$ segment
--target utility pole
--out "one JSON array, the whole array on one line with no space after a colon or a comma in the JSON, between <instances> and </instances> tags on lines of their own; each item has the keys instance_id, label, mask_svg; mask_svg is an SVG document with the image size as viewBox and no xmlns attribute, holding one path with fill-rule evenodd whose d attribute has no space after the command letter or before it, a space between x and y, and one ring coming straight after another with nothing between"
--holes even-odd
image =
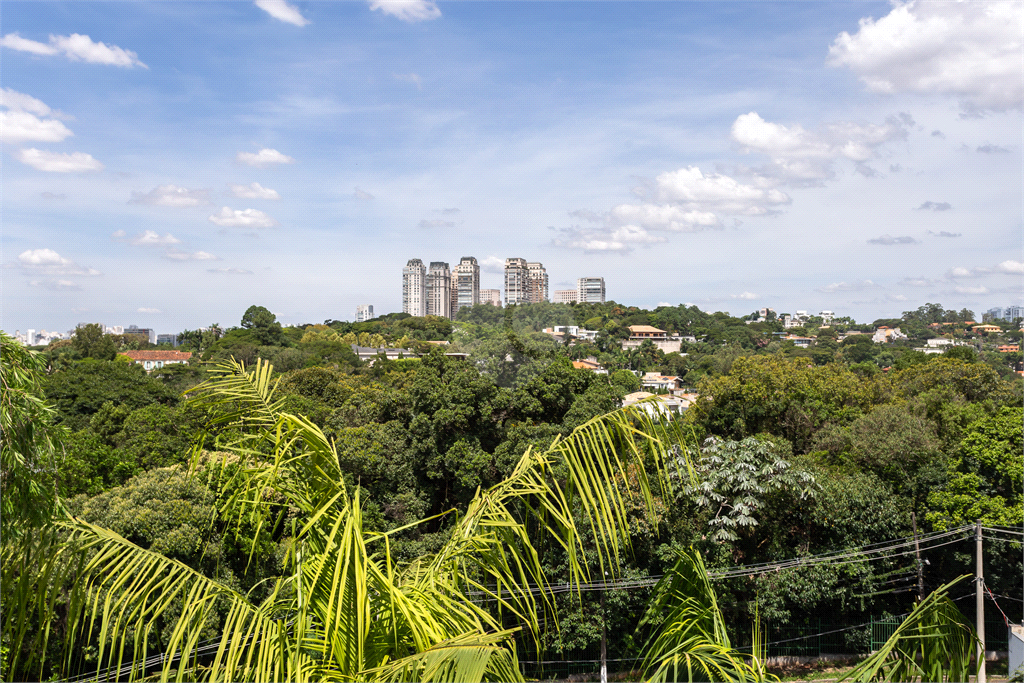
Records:
<instances>
[{"instance_id":1,"label":"utility pole","mask_svg":"<svg viewBox=\"0 0 1024 683\"><path fill-rule=\"evenodd\" d=\"M600 597L601 616L602 622L601 649L600 656L601 660L600 677L600 683L608 683L607 668L606 631L605 593L606 586L602 586ZM607 573L605 573L605 584L607 584Z\"/></svg>"},{"instance_id":2,"label":"utility pole","mask_svg":"<svg viewBox=\"0 0 1024 683\"><path fill-rule=\"evenodd\" d=\"M916 512L912 512L912 526L913 530L915 551L917 563L917 583L918 599L920 603L924 598L923 569L916 523Z\"/></svg>"},{"instance_id":3,"label":"utility pole","mask_svg":"<svg viewBox=\"0 0 1024 683\"><path fill-rule=\"evenodd\" d=\"M986 647L984 613L984 593L982 525L980 518L976 523L976 624L978 640L978 664L977 683L986 683L985 651Z\"/></svg>"}]
</instances>

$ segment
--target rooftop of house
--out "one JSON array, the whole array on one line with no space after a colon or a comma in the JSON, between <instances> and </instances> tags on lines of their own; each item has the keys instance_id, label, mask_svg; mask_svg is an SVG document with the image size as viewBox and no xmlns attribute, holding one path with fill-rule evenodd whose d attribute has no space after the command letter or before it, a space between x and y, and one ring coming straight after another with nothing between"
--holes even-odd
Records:
<instances>
[{"instance_id":1,"label":"rooftop of house","mask_svg":"<svg viewBox=\"0 0 1024 683\"><path fill-rule=\"evenodd\" d=\"M186 352L174 350L128 350L120 353L135 361L187 361L193 356L192 352Z\"/></svg>"},{"instance_id":2,"label":"rooftop of house","mask_svg":"<svg viewBox=\"0 0 1024 683\"><path fill-rule=\"evenodd\" d=\"M652 333L667 334L666 331L647 325L633 325L628 327L632 335L633 334L643 333L650 334Z\"/></svg>"}]
</instances>

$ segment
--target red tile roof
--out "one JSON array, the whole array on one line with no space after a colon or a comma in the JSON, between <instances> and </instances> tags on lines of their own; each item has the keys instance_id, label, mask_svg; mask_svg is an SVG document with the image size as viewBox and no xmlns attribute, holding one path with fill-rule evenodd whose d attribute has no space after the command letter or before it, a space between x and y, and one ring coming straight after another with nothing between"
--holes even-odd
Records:
<instances>
[{"instance_id":1,"label":"red tile roof","mask_svg":"<svg viewBox=\"0 0 1024 683\"><path fill-rule=\"evenodd\" d=\"M188 361L191 357L193 353L173 350L131 350L120 353L136 361Z\"/></svg>"}]
</instances>

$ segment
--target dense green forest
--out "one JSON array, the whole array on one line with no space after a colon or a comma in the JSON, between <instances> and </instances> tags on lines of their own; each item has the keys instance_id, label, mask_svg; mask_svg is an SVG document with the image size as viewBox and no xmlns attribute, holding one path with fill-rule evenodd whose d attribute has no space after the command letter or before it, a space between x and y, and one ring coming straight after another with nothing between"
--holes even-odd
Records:
<instances>
[{"instance_id":1,"label":"dense green forest","mask_svg":"<svg viewBox=\"0 0 1024 683\"><path fill-rule=\"evenodd\" d=\"M930 304L897 318L860 326L850 319L785 331L814 338L807 349L781 338L782 324L679 306L645 310L613 303L580 305L538 304L501 309L483 305L461 310L456 321L392 314L359 324L335 321L283 328L266 308L252 306L236 327L213 326L180 334L181 349L194 351L191 363L146 372L117 352L149 347L145 340L114 337L81 327L75 338L40 349L42 394L57 443L50 481L71 514L257 597L287 558L302 511L285 506L261 524L224 503L237 493L230 463L218 458L246 429L234 423L211 423L212 408L190 400L218 361L271 362L282 410L307 417L334 445L346 495L359 495L364 529L388 533L390 553L398 563L441 551L454 523L447 510L465 511L479 491L509 478L529 447L541 453L589 421L617 409L625 395L640 388L639 373L653 371L676 376L699 398L673 422L693 460L695 479L678 481L671 498L654 495L652 517L643 513L643 496L623 499L630 543L620 576L637 581L665 574L684 551L695 550L711 572L838 551L975 523L1002 528L1024 524L1021 353L998 353L997 344L1020 344L1018 325L1003 324L999 333L974 334L966 324L974 315ZM766 572L716 581L719 603L737 643L749 642L755 612L771 633L831 624L846 626L908 611L918 596L918 569L926 591L973 569L973 546L963 542L926 553L923 566L913 556ZM628 660L640 651L641 622L650 589L559 594L560 629L545 631L537 657L537 644L523 643L522 659L550 659L590 653L607 630L609 658ZM987 554L987 584L1011 619L1021 620L1021 545L993 541ZM679 353L665 354L649 343L625 352L620 347L630 325L650 325L688 338ZM559 343L542 329L555 325L576 325L600 332L595 342ZM420 357L360 362L350 345L408 349ZM543 569L552 585L570 579L566 556L547 552ZM877 345L864 333L878 325L899 326L909 339ZM934 356L915 350L923 340L941 336L962 343ZM865 629L842 632L850 652L867 651ZM592 357L605 366L607 375L573 367L571 360ZM599 539L590 538L585 564L600 565ZM206 625L211 638L223 620ZM77 666L88 668L89 648Z\"/></svg>"}]
</instances>

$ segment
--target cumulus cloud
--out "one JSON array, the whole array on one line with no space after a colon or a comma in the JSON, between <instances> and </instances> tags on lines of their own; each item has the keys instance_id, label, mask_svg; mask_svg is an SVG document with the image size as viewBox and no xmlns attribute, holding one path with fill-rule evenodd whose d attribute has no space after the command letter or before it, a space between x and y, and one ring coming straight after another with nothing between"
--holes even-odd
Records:
<instances>
[{"instance_id":1,"label":"cumulus cloud","mask_svg":"<svg viewBox=\"0 0 1024 683\"><path fill-rule=\"evenodd\" d=\"M880 237L867 240L867 243L887 246L909 244L914 244L919 242L915 238L908 236L901 236L895 237L886 234Z\"/></svg>"},{"instance_id":2,"label":"cumulus cloud","mask_svg":"<svg viewBox=\"0 0 1024 683\"><path fill-rule=\"evenodd\" d=\"M959 286L955 287L954 292L962 294L971 294L975 295L980 294L985 294L989 292L988 288L979 284L978 286Z\"/></svg>"},{"instance_id":3,"label":"cumulus cloud","mask_svg":"<svg viewBox=\"0 0 1024 683\"><path fill-rule=\"evenodd\" d=\"M258 183L254 182L247 186L233 184L229 186L235 197L251 199L256 199L279 200L281 195L275 190L263 187Z\"/></svg>"},{"instance_id":4,"label":"cumulus cloud","mask_svg":"<svg viewBox=\"0 0 1024 683\"><path fill-rule=\"evenodd\" d=\"M28 250L21 253L13 265L27 272L55 276L99 276L100 272L92 268L80 266L73 261L62 257L59 253L47 248Z\"/></svg>"},{"instance_id":5,"label":"cumulus cloud","mask_svg":"<svg viewBox=\"0 0 1024 683\"><path fill-rule=\"evenodd\" d=\"M484 272L495 273L503 273L504 269L504 259L493 256L489 256L479 261L479 265Z\"/></svg>"},{"instance_id":6,"label":"cumulus cloud","mask_svg":"<svg viewBox=\"0 0 1024 683\"><path fill-rule=\"evenodd\" d=\"M375 196L369 193L362 190L357 186L354 189L353 196L357 199L367 201L375 199Z\"/></svg>"},{"instance_id":7,"label":"cumulus cloud","mask_svg":"<svg viewBox=\"0 0 1024 683\"><path fill-rule=\"evenodd\" d=\"M849 67L871 91L881 93L912 92L950 96L959 99L964 111L1020 109L1024 94L1020 55L1023 16L1018 2L1010 0L979 3L923 2L897 2L889 14L879 19L862 18L856 34L840 33L829 49L830 65Z\"/></svg>"},{"instance_id":8,"label":"cumulus cloud","mask_svg":"<svg viewBox=\"0 0 1024 683\"><path fill-rule=\"evenodd\" d=\"M947 231L943 231L935 232L928 230L928 234L939 237L948 238L957 238L962 236L962 233L955 233Z\"/></svg>"},{"instance_id":9,"label":"cumulus cloud","mask_svg":"<svg viewBox=\"0 0 1024 683\"><path fill-rule=\"evenodd\" d=\"M101 42L94 42L88 35L72 34L68 36L50 35L48 44L23 38L17 33L12 33L0 38L0 46L43 56L63 55L72 61L79 61L130 68L134 67L149 68L141 62L135 52Z\"/></svg>"},{"instance_id":10,"label":"cumulus cloud","mask_svg":"<svg viewBox=\"0 0 1024 683\"><path fill-rule=\"evenodd\" d=\"M663 205L649 204L633 205L623 204L612 208L609 217L614 224L633 224L640 225L648 229L663 230L674 232L696 232L709 228L723 228L722 219L712 211L704 211L697 209L688 210L680 206L668 204Z\"/></svg>"},{"instance_id":11,"label":"cumulus cloud","mask_svg":"<svg viewBox=\"0 0 1024 683\"><path fill-rule=\"evenodd\" d=\"M267 214L261 211L253 209L235 210L225 206L217 213L209 216L209 220L218 226L227 227L267 228L279 225L279 223Z\"/></svg>"},{"instance_id":12,"label":"cumulus cloud","mask_svg":"<svg viewBox=\"0 0 1024 683\"><path fill-rule=\"evenodd\" d=\"M379 11L385 14L409 23L436 19L441 17L441 13L433 0L369 0L369 6L372 11Z\"/></svg>"},{"instance_id":13,"label":"cumulus cloud","mask_svg":"<svg viewBox=\"0 0 1024 683\"><path fill-rule=\"evenodd\" d=\"M51 279L47 280L33 280L28 282L29 286L40 287L54 291L81 291L81 286L69 280L59 279Z\"/></svg>"},{"instance_id":14,"label":"cumulus cloud","mask_svg":"<svg viewBox=\"0 0 1024 683\"><path fill-rule=\"evenodd\" d=\"M197 260L201 261L212 260L220 260L220 258L214 255L204 251L189 252L171 248L167 250L164 255L167 259L178 261L182 261Z\"/></svg>"},{"instance_id":15,"label":"cumulus cloud","mask_svg":"<svg viewBox=\"0 0 1024 683\"><path fill-rule=\"evenodd\" d=\"M925 201L916 209L918 210L945 211L952 209L952 205L947 202L942 202Z\"/></svg>"},{"instance_id":16,"label":"cumulus cloud","mask_svg":"<svg viewBox=\"0 0 1024 683\"><path fill-rule=\"evenodd\" d=\"M676 171L663 173L656 178L655 196L662 201L672 203L691 211L717 211L728 214L747 215L763 215L791 202L790 196L776 189L745 185L726 175L715 173L704 174L697 166L690 166Z\"/></svg>"},{"instance_id":17,"label":"cumulus cloud","mask_svg":"<svg viewBox=\"0 0 1024 683\"><path fill-rule=\"evenodd\" d=\"M252 275L253 271L243 269L235 268L217 268L215 269L208 269L208 273L228 274L237 275Z\"/></svg>"},{"instance_id":18,"label":"cumulus cloud","mask_svg":"<svg viewBox=\"0 0 1024 683\"><path fill-rule=\"evenodd\" d=\"M22 142L26 141L59 142L74 134L61 122L53 117L57 114L40 100L8 88L3 88L0 92L0 107L5 108L0 113L0 139L6 142Z\"/></svg>"},{"instance_id":19,"label":"cumulus cloud","mask_svg":"<svg viewBox=\"0 0 1024 683\"><path fill-rule=\"evenodd\" d=\"M877 148L890 141L905 139L909 116L888 118L884 124L865 124L843 121L828 124L815 131L808 130L797 124L788 127L781 124L767 122L754 111L737 117L731 128L732 139L745 151L766 154L771 160L771 165L757 170L758 175L795 185L816 185L834 177L833 165L836 160L845 158L855 163L858 172L870 177L877 173L864 163L875 157Z\"/></svg>"},{"instance_id":20,"label":"cumulus cloud","mask_svg":"<svg viewBox=\"0 0 1024 683\"><path fill-rule=\"evenodd\" d=\"M854 281L848 283L844 281L828 284L816 290L823 293L848 292L854 292L870 290L879 288L879 286L872 281L867 279Z\"/></svg>"},{"instance_id":21,"label":"cumulus cloud","mask_svg":"<svg viewBox=\"0 0 1024 683\"><path fill-rule=\"evenodd\" d=\"M979 146L975 149L979 153L992 154L1009 153L1011 150L1007 148L995 145L989 144Z\"/></svg>"},{"instance_id":22,"label":"cumulus cloud","mask_svg":"<svg viewBox=\"0 0 1024 683\"><path fill-rule=\"evenodd\" d=\"M1024 275L1024 262L1022 262L1011 260L1006 260L997 265L995 269L997 272L1011 274L1019 274Z\"/></svg>"},{"instance_id":23,"label":"cumulus cloud","mask_svg":"<svg viewBox=\"0 0 1024 683\"><path fill-rule=\"evenodd\" d=\"M264 167L277 164L290 164L296 162L293 158L282 153L275 149L265 148L256 153L240 152L236 155L236 160L241 163L257 167Z\"/></svg>"},{"instance_id":24,"label":"cumulus cloud","mask_svg":"<svg viewBox=\"0 0 1024 683\"><path fill-rule=\"evenodd\" d=\"M392 76L397 80L410 83L416 86L418 90L422 90L422 79L418 74L414 73L403 74L393 73Z\"/></svg>"},{"instance_id":25,"label":"cumulus cloud","mask_svg":"<svg viewBox=\"0 0 1024 683\"><path fill-rule=\"evenodd\" d=\"M162 235L154 231L146 230L144 232L132 238L129 243L134 246L157 246L162 247L181 243L180 241L169 233ZM126 239L125 231L118 231L111 236L115 239Z\"/></svg>"},{"instance_id":26,"label":"cumulus cloud","mask_svg":"<svg viewBox=\"0 0 1024 683\"><path fill-rule=\"evenodd\" d=\"M141 307L137 309L137 313L153 314L157 314L162 312L158 309L154 308Z\"/></svg>"},{"instance_id":27,"label":"cumulus cloud","mask_svg":"<svg viewBox=\"0 0 1024 683\"><path fill-rule=\"evenodd\" d=\"M921 287L928 287L937 285L941 283L941 280L937 279L927 278L922 276L920 277L911 277L905 278L898 283L900 286Z\"/></svg>"},{"instance_id":28,"label":"cumulus cloud","mask_svg":"<svg viewBox=\"0 0 1024 683\"><path fill-rule=\"evenodd\" d=\"M451 221L447 221L440 219L423 219L418 222L418 227L427 229L440 228L448 228L455 227L456 223Z\"/></svg>"},{"instance_id":29,"label":"cumulus cloud","mask_svg":"<svg viewBox=\"0 0 1024 683\"><path fill-rule=\"evenodd\" d=\"M283 0L255 0L255 5L266 12L275 19L301 27L311 23L299 11L295 6L289 4Z\"/></svg>"},{"instance_id":30,"label":"cumulus cloud","mask_svg":"<svg viewBox=\"0 0 1024 683\"><path fill-rule=\"evenodd\" d=\"M204 189L190 189L169 184L158 186L148 193L132 192L132 198L128 203L170 207L190 207L210 204L209 191Z\"/></svg>"},{"instance_id":31,"label":"cumulus cloud","mask_svg":"<svg viewBox=\"0 0 1024 683\"><path fill-rule=\"evenodd\" d=\"M743 293L730 295L730 298L734 299L747 300L753 300L758 298L757 294L745 291Z\"/></svg>"},{"instance_id":32,"label":"cumulus cloud","mask_svg":"<svg viewBox=\"0 0 1024 683\"><path fill-rule=\"evenodd\" d=\"M42 171L64 173L98 171L103 169L104 165L89 154L80 152L66 153L58 153L41 150L33 148L19 150L14 154L15 158L25 164Z\"/></svg>"},{"instance_id":33,"label":"cumulus cloud","mask_svg":"<svg viewBox=\"0 0 1024 683\"><path fill-rule=\"evenodd\" d=\"M559 247L580 250L587 252L611 252L626 253L630 252L638 245L647 245L666 241L666 237L649 234L643 227L632 225L625 225L610 229L582 229L578 227L566 229L560 231L561 236L553 239L552 244Z\"/></svg>"},{"instance_id":34,"label":"cumulus cloud","mask_svg":"<svg viewBox=\"0 0 1024 683\"><path fill-rule=\"evenodd\" d=\"M942 131L938 130L933 130L930 135L933 137L937 137L941 139L945 139L945 137L946 137Z\"/></svg>"}]
</instances>

